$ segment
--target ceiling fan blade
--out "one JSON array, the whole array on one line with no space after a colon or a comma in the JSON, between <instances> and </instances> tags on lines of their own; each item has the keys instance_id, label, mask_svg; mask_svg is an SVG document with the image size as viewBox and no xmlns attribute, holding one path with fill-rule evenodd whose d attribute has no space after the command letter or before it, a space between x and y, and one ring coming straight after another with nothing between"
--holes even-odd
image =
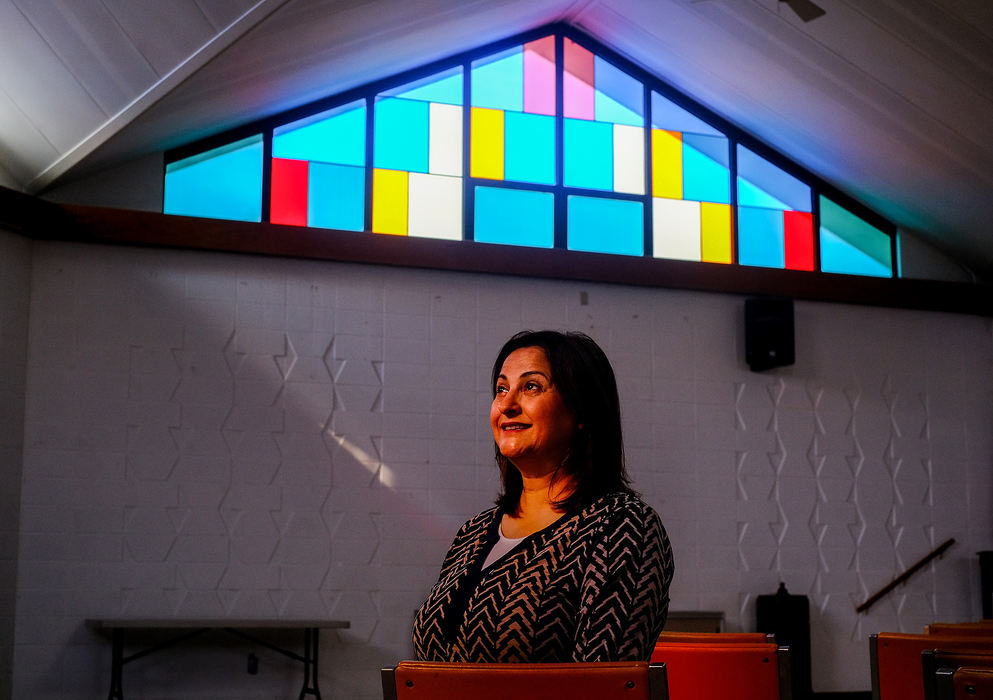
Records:
<instances>
[{"instance_id":1,"label":"ceiling fan blade","mask_svg":"<svg viewBox=\"0 0 993 700\"><path fill-rule=\"evenodd\" d=\"M810 0L779 0L789 6L804 22L809 22L827 13L823 9Z\"/></svg>"}]
</instances>

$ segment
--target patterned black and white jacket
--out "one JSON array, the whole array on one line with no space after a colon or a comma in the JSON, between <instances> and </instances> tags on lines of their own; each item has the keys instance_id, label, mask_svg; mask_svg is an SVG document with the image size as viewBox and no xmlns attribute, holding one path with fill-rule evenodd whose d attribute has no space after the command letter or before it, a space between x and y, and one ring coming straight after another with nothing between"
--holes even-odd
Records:
<instances>
[{"instance_id":1,"label":"patterned black and white jacket","mask_svg":"<svg viewBox=\"0 0 993 700\"><path fill-rule=\"evenodd\" d=\"M655 510L631 494L613 493L600 498L530 536L485 570L480 567L497 537L502 512L492 507L463 524L442 564L439 580L415 616L413 631L414 650L419 660L471 662L546 662L648 660L667 617L669 599L668 592L674 569L671 545Z\"/></svg>"}]
</instances>

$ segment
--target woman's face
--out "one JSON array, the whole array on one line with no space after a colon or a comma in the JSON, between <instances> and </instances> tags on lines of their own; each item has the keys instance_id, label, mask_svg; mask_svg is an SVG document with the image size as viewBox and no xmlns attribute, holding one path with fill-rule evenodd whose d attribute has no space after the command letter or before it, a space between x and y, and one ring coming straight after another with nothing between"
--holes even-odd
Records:
<instances>
[{"instance_id":1,"label":"woman's face","mask_svg":"<svg viewBox=\"0 0 993 700\"><path fill-rule=\"evenodd\" d=\"M541 475L554 471L567 456L575 428L575 418L564 402L553 381L551 369L544 351L537 347L524 347L511 352L503 363L496 384L490 417L493 434L500 453L512 462L526 475Z\"/></svg>"}]
</instances>

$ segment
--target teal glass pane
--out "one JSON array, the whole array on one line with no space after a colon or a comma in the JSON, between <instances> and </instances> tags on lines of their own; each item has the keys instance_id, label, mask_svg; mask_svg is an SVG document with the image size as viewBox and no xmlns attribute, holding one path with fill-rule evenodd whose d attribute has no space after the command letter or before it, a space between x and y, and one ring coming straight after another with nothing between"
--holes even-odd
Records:
<instances>
[{"instance_id":1,"label":"teal glass pane","mask_svg":"<svg viewBox=\"0 0 993 700\"><path fill-rule=\"evenodd\" d=\"M810 187L804 183L743 146L737 145L738 196L738 204L742 206L762 207L807 212L812 211L812 197Z\"/></svg>"},{"instance_id":2,"label":"teal glass pane","mask_svg":"<svg viewBox=\"0 0 993 700\"><path fill-rule=\"evenodd\" d=\"M824 196L819 196L820 214L821 269L825 272L830 272L887 277L892 277L892 257L890 236Z\"/></svg>"},{"instance_id":3,"label":"teal glass pane","mask_svg":"<svg viewBox=\"0 0 993 700\"><path fill-rule=\"evenodd\" d=\"M430 127L429 102L388 97L377 101L375 111L374 163L376 168L388 169L427 173L429 166L429 135Z\"/></svg>"},{"instance_id":4,"label":"teal glass pane","mask_svg":"<svg viewBox=\"0 0 993 700\"><path fill-rule=\"evenodd\" d=\"M644 96L642 83L596 55L594 61L595 89L595 112L596 120L634 126L644 127Z\"/></svg>"},{"instance_id":5,"label":"teal glass pane","mask_svg":"<svg viewBox=\"0 0 993 700\"><path fill-rule=\"evenodd\" d=\"M577 196L568 196L568 246L570 250L630 255L644 255L644 219L642 202Z\"/></svg>"},{"instance_id":6,"label":"teal glass pane","mask_svg":"<svg viewBox=\"0 0 993 700\"><path fill-rule=\"evenodd\" d=\"M170 214L261 222L262 200L263 140L260 134L198 155L168 164L165 177L163 213Z\"/></svg>"},{"instance_id":7,"label":"teal glass pane","mask_svg":"<svg viewBox=\"0 0 993 700\"><path fill-rule=\"evenodd\" d=\"M738 247L740 264L776 268L785 268L785 236L783 215L781 211L764 208L739 207L738 218Z\"/></svg>"},{"instance_id":8,"label":"teal glass pane","mask_svg":"<svg viewBox=\"0 0 993 700\"><path fill-rule=\"evenodd\" d=\"M461 106L463 102L463 74L461 66L384 92L382 95L426 102L431 102Z\"/></svg>"},{"instance_id":9,"label":"teal glass pane","mask_svg":"<svg viewBox=\"0 0 993 700\"><path fill-rule=\"evenodd\" d=\"M724 134L697 117L658 93L652 92L652 127L672 131L678 131L684 134L696 134L716 136L724 138Z\"/></svg>"},{"instance_id":10,"label":"teal glass pane","mask_svg":"<svg viewBox=\"0 0 993 700\"><path fill-rule=\"evenodd\" d=\"M718 137L684 133L682 146L683 162L683 198L689 200L730 204L730 171L728 166L729 148L727 139L722 136Z\"/></svg>"},{"instance_id":11,"label":"teal glass pane","mask_svg":"<svg viewBox=\"0 0 993 700\"><path fill-rule=\"evenodd\" d=\"M273 133L273 157L280 158L360 166L365 166L365 140L366 110L364 101L357 101L345 106L276 128Z\"/></svg>"},{"instance_id":12,"label":"teal glass pane","mask_svg":"<svg viewBox=\"0 0 993 700\"><path fill-rule=\"evenodd\" d=\"M476 187L475 195L474 239L479 242L550 248L554 246L554 197L551 193L486 187Z\"/></svg>"},{"instance_id":13,"label":"teal glass pane","mask_svg":"<svg viewBox=\"0 0 993 700\"><path fill-rule=\"evenodd\" d=\"M613 127L609 123L566 118L564 122L564 139L565 143L564 162L564 185L572 187L609 190L613 188Z\"/></svg>"},{"instance_id":14,"label":"teal glass pane","mask_svg":"<svg viewBox=\"0 0 993 700\"><path fill-rule=\"evenodd\" d=\"M822 227L820 233L821 271L826 272L879 277L892 277L890 268L880 263L872 257Z\"/></svg>"},{"instance_id":15,"label":"teal glass pane","mask_svg":"<svg viewBox=\"0 0 993 700\"><path fill-rule=\"evenodd\" d=\"M500 109L522 112L524 107L524 63L523 48L518 47L499 54L472 62L471 85L471 103L473 107Z\"/></svg>"},{"instance_id":16,"label":"teal glass pane","mask_svg":"<svg viewBox=\"0 0 993 700\"><path fill-rule=\"evenodd\" d=\"M359 167L311 162L309 166L308 191L308 226L360 231L364 230L365 168Z\"/></svg>"},{"instance_id":17,"label":"teal glass pane","mask_svg":"<svg viewBox=\"0 0 993 700\"><path fill-rule=\"evenodd\" d=\"M504 116L505 140L505 179L510 180L544 184L555 184L555 118L550 116L517 112L506 112Z\"/></svg>"}]
</instances>

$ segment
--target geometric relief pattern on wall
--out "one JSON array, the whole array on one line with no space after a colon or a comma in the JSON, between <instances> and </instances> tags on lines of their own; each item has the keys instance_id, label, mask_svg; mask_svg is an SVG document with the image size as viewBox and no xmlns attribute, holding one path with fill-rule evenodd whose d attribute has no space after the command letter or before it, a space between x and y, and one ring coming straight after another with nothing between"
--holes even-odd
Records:
<instances>
[{"instance_id":1,"label":"geometric relief pattern on wall","mask_svg":"<svg viewBox=\"0 0 993 700\"><path fill-rule=\"evenodd\" d=\"M124 512L125 562L160 563L146 572L140 585L123 585L122 612L136 611L144 615L297 615L325 613L316 592L330 565L329 530L320 513L331 489L330 453L321 436L332 412L334 390L324 356L327 347L306 336L298 343L283 329L187 324L179 329L180 340L166 345L132 340L130 368L127 473L132 486Z\"/></svg>"},{"instance_id":2,"label":"geometric relief pattern on wall","mask_svg":"<svg viewBox=\"0 0 993 700\"><path fill-rule=\"evenodd\" d=\"M932 507L932 465L930 455L930 420L927 398L919 389L905 392L888 373L863 390L859 377L850 376L842 387L802 381L785 375L758 375L735 383L736 478L738 571L748 573L742 588L768 589L782 579L792 592L807 595L813 609L823 614L836 607L853 621L852 639L863 639L865 616L851 616L851 610L935 546ZM901 588L876 605L883 614L904 615L905 621L896 623L914 630L937 613L931 577L920 573L912 584ZM754 593L741 596L741 620L751 619Z\"/></svg>"}]
</instances>

